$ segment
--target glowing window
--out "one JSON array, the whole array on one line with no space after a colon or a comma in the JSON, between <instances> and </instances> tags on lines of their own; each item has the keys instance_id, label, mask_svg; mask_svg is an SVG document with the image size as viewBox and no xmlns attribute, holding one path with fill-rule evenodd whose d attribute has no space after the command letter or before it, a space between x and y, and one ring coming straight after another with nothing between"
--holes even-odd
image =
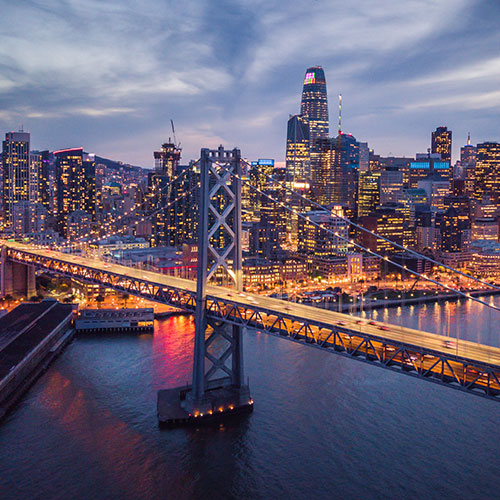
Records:
<instances>
[{"instance_id":1,"label":"glowing window","mask_svg":"<svg viewBox=\"0 0 500 500\"><path fill-rule=\"evenodd\" d=\"M315 73L313 72L309 72L311 73L306 73L304 84L315 84Z\"/></svg>"}]
</instances>

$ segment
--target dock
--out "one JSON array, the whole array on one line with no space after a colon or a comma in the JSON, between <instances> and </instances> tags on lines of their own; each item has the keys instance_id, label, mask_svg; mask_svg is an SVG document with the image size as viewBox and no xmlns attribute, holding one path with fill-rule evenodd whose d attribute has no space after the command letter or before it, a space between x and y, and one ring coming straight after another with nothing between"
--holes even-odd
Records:
<instances>
[{"instance_id":1,"label":"dock","mask_svg":"<svg viewBox=\"0 0 500 500\"><path fill-rule=\"evenodd\" d=\"M44 372L52 361L71 340L74 332L72 327L73 311L73 304L62 304L54 299L48 299L38 303L25 303L18 306L0 319L0 419L2 419L40 375Z\"/></svg>"}]
</instances>

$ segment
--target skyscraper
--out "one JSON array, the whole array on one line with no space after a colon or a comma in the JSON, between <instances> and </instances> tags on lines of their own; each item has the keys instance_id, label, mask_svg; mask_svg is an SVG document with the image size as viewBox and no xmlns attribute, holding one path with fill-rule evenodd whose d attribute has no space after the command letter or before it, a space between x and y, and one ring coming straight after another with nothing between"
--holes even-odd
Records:
<instances>
[{"instance_id":1,"label":"skyscraper","mask_svg":"<svg viewBox=\"0 0 500 500\"><path fill-rule=\"evenodd\" d=\"M452 142L452 131L447 129L444 125L443 127L438 127L431 135L431 152L434 153L441 154L442 160L451 162Z\"/></svg>"},{"instance_id":2,"label":"skyscraper","mask_svg":"<svg viewBox=\"0 0 500 500\"><path fill-rule=\"evenodd\" d=\"M14 204L21 201L37 201L30 199L34 192L33 187L29 185L34 176L30 168L31 164L30 159L30 134L23 131L17 132L7 132L3 144L3 208L4 220L6 224L12 224L12 212Z\"/></svg>"},{"instance_id":3,"label":"skyscraper","mask_svg":"<svg viewBox=\"0 0 500 500\"><path fill-rule=\"evenodd\" d=\"M78 210L85 211L92 219L95 215L95 162L92 155L88 155L83 152L83 147L53 151L56 159L57 199L57 213L58 229L61 235L67 237L68 222L68 218L71 213Z\"/></svg>"},{"instance_id":4,"label":"skyscraper","mask_svg":"<svg viewBox=\"0 0 500 500\"><path fill-rule=\"evenodd\" d=\"M308 119L301 115L291 115L288 121L287 133L286 156L286 166L287 174L291 183L298 182L304 182L310 179L310 136L309 123Z\"/></svg>"},{"instance_id":5,"label":"skyscraper","mask_svg":"<svg viewBox=\"0 0 500 500\"><path fill-rule=\"evenodd\" d=\"M475 198L482 199L485 195L489 195L492 201L495 205L500 206L500 144L495 142L486 142L477 145L477 151L475 171L475 185L473 194Z\"/></svg>"},{"instance_id":6,"label":"skyscraper","mask_svg":"<svg viewBox=\"0 0 500 500\"><path fill-rule=\"evenodd\" d=\"M326 80L322 66L307 68L305 76L302 95L301 106L301 115L308 120L309 124L310 154L311 159L310 168L310 174L313 184L313 188L317 180L320 167L320 157L321 153L320 140L328 138L329 132L329 122Z\"/></svg>"},{"instance_id":7,"label":"skyscraper","mask_svg":"<svg viewBox=\"0 0 500 500\"><path fill-rule=\"evenodd\" d=\"M465 192L470 196L472 196L474 189L475 170L476 162L476 147L471 144L470 137L470 133L467 140L467 144L461 148L460 153L460 162L464 173L465 183Z\"/></svg>"}]
</instances>

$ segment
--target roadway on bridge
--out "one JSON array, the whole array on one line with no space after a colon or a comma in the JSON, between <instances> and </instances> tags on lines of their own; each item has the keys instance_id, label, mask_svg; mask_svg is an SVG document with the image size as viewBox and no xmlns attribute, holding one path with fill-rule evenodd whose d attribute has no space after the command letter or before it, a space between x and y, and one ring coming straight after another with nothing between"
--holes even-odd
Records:
<instances>
[{"instance_id":1,"label":"roadway on bridge","mask_svg":"<svg viewBox=\"0 0 500 500\"><path fill-rule=\"evenodd\" d=\"M449 356L454 355L482 363L500 366L500 348L493 347L459 339L453 339L453 346L449 347L449 337L386 323L362 320L358 317L301 304L293 303L274 298L243 292L239 293L232 289L211 285L207 285L207 300L211 297L224 300L246 309L263 311L270 315L276 314L283 315L291 322L301 322L305 320L321 325L339 328L344 331L360 332L375 337L381 341L394 341L425 349L444 353ZM196 281L179 278L102 261L98 259L78 256L50 250L38 248L20 243L0 240L0 244L34 255L39 255L101 271L149 282L160 286L173 288L194 294L196 289Z\"/></svg>"}]
</instances>

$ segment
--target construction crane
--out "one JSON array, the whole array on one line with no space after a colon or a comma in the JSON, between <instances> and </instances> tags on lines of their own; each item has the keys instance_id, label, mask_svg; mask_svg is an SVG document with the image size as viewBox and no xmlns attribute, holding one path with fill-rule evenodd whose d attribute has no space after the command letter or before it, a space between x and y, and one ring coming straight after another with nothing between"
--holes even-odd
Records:
<instances>
[{"instance_id":1,"label":"construction crane","mask_svg":"<svg viewBox=\"0 0 500 500\"><path fill-rule=\"evenodd\" d=\"M178 145L177 142L175 132L174 123L172 119L170 119L172 131L173 135L174 145L176 148L180 149L180 142Z\"/></svg>"}]
</instances>

